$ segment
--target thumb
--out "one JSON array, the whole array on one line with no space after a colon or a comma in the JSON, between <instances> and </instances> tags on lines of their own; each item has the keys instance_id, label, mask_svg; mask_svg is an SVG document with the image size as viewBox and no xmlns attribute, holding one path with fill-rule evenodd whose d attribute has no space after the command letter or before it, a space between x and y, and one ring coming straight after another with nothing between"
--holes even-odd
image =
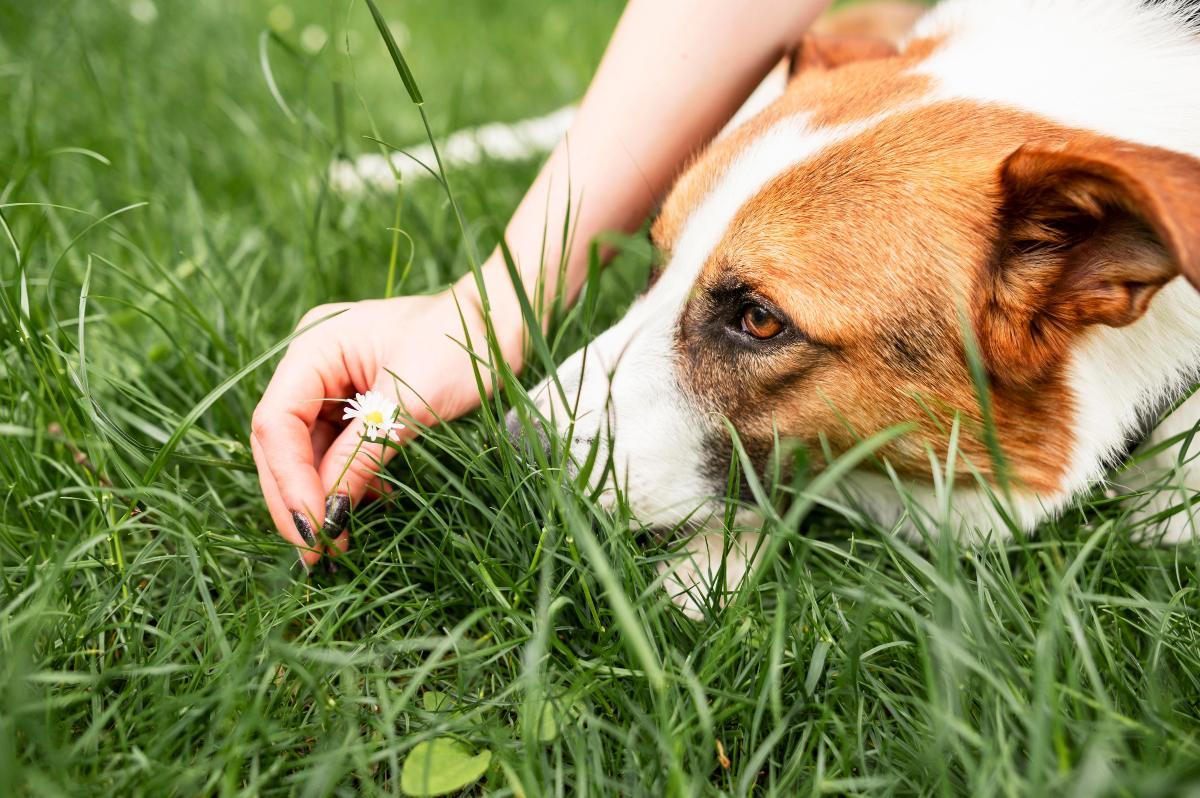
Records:
<instances>
[{"instance_id":1,"label":"thumb","mask_svg":"<svg viewBox=\"0 0 1200 798\"><path fill-rule=\"evenodd\" d=\"M357 394L354 401L347 403L348 424L332 442L319 463L318 473L327 495L325 534L334 539L340 552L348 547L348 536L343 532L352 506L356 506L371 493L379 493L379 474L397 452L394 444L408 441L417 434L402 421L414 417L422 424L427 424L432 415L422 400L388 374L383 374L366 394ZM372 438L368 432L378 432Z\"/></svg>"}]
</instances>

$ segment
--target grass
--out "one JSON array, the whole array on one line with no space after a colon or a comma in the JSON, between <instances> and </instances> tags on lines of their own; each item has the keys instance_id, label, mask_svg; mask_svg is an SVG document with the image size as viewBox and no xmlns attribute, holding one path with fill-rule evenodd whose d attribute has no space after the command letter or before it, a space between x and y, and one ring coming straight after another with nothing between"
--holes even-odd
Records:
<instances>
[{"instance_id":1,"label":"grass","mask_svg":"<svg viewBox=\"0 0 1200 798\"><path fill-rule=\"evenodd\" d=\"M767 524L779 554L755 587L700 624L687 621L665 601L653 568L667 553L621 513L607 515L555 470L523 464L497 432L496 418L517 391L409 446L392 471L397 493L352 519L353 551L338 575L301 580L293 556L269 531L246 444L248 417L271 370L265 364L231 381L285 338L302 311L318 303L383 293L397 198L334 196L320 180L335 153L370 151L372 130L391 142L419 141L419 121L362 4L49 0L0 6L0 561L0 795L397 794L407 754L435 738L492 756L473 791L501 794L779 794L1200 795L1200 559L1195 548L1155 549L1130 543L1129 505L1097 494L1029 540L974 551L948 540L912 548L877 527L828 510ZM420 84L435 131L545 112L580 95L619 10L617 4L459 3L382 2ZM406 291L435 290L466 269L464 242L441 190L431 181L405 189L398 210L415 247ZM537 165L482 166L450 175L474 244L486 252ZM618 316L646 273L646 246L636 238L584 298L597 315L576 314L554 329L548 345L560 359Z\"/></svg>"}]
</instances>

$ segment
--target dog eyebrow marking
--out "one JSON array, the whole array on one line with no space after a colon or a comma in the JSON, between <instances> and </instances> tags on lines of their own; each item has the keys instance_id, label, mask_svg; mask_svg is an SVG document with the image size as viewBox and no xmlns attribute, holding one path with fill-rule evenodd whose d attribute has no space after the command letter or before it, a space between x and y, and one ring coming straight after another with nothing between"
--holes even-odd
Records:
<instances>
[{"instance_id":1,"label":"dog eyebrow marking","mask_svg":"<svg viewBox=\"0 0 1200 798\"><path fill-rule=\"evenodd\" d=\"M887 119L925 105L920 101L903 104L863 120L826 127L816 127L811 124L811 114L803 113L788 117L772 125L727 166L713 187L689 216L673 249L673 256L660 282L665 287L670 285L681 298L685 296L741 209L775 178L818 155L826 149L875 127Z\"/></svg>"}]
</instances>

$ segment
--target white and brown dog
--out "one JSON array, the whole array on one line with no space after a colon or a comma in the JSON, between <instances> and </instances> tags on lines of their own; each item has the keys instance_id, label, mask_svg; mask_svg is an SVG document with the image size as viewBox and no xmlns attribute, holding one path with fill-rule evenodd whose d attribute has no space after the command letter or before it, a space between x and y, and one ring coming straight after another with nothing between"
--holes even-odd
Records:
<instances>
[{"instance_id":1,"label":"white and brown dog","mask_svg":"<svg viewBox=\"0 0 1200 798\"><path fill-rule=\"evenodd\" d=\"M779 438L838 451L897 423L914 422L916 430L887 445L880 454L931 514L939 513L931 478L931 453L944 461L957 416L963 479L955 489L952 527L973 540L1007 535L987 482L997 477L967 356L964 327L971 333L987 372L995 434L1011 481L1009 516L1029 530L1096 484L1142 432L1147 420L1182 396L1200 371L1200 294L1184 279L1200 273L1200 5L1184 0L947 0L922 19L901 47L811 34L802 45L803 68L777 101L711 146L686 169L665 201L652 233L667 265L622 321L564 363L557 374L566 394L544 384L533 391L545 413L582 456L599 439L633 511L651 526L720 520L731 453L728 420L754 460L764 462ZM850 480L866 511L891 526L905 509L892 480L866 468ZM1190 399L1154 434L1165 439L1196 424L1200 401ZM700 535L692 545L696 574L710 573L723 546ZM1165 534L1170 542L1191 536L1190 515L1182 514ZM1200 488L1200 472L1183 471L1183 485ZM1175 465L1178 450L1159 455L1164 467ZM736 579L746 563L734 562L728 572Z\"/></svg>"}]
</instances>

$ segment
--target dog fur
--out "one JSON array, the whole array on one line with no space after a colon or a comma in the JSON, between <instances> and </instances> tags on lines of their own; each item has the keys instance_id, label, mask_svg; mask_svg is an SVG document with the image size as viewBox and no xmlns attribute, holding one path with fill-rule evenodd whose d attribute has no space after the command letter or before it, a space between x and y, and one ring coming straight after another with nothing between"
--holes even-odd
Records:
<instances>
[{"instance_id":1,"label":"dog fur","mask_svg":"<svg viewBox=\"0 0 1200 798\"><path fill-rule=\"evenodd\" d=\"M1180 275L1200 276L1200 36L1193 3L1117 0L947 0L922 19L898 49L852 36L810 35L800 48L801 71L776 102L712 144L680 175L653 228L655 242L669 257L660 276L623 319L559 368L563 394L545 384L534 391L546 416L582 455L597 444L616 467L608 495L619 489L643 523L716 529L732 450L726 424L732 424L755 463L763 466L779 438L799 441L819 463L822 446L841 452L863 438L907 421L917 428L880 452L921 509L966 540L1004 539L1012 522L1029 531L1097 484L1143 433L1147 422L1184 395L1200 371L1200 294ZM907 510L889 475L863 468L848 482L863 508L881 524L894 526ZM692 545L692 571L676 580L677 593L710 576L729 547L701 534ZM977 345L988 375L994 433L1004 458L996 462L969 363L963 329ZM749 303L787 322L782 336L764 342L737 335L737 312ZM962 466L949 519L931 477L930 461L950 457L952 438ZM1171 469L1185 497L1200 481L1176 445L1142 470ZM1196 424L1200 400L1191 399L1155 435L1162 441ZM1161 532L1169 543L1191 538L1191 513L1180 513ZM743 555L755 542L748 536L734 548ZM744 556L729 572L745 572Z\"/></svg>"}]
</instances>

